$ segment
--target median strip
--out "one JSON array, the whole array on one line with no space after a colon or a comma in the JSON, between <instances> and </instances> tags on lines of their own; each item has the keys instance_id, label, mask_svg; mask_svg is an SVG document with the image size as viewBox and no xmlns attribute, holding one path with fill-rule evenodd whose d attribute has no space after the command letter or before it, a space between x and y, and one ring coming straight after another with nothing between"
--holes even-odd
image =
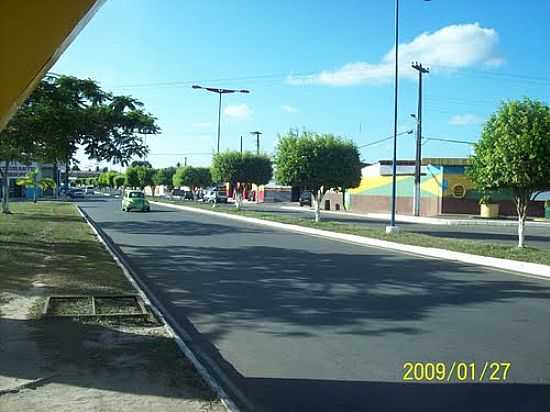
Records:
<instances>
[{"instance_id":1,"label":"median strip","mask_svg":"<svg viewBox=\"0 0 550 412\"><path fill-rule=\"evenodd\" d=\"M224 210L213 210L209 207L195 205L191 206L184 206L180 204L165 202L151 201L152 204L193 212L219 216L243 222L252 223L278 229L343 241L359 245L389 249L405 253L451 261L455 261L487 267L523 273L542 277L550 278L550 265L468 253L404 243L376 238L309 227L300 224L297 219L292 219L286 218L287 222L282 223L280 217L276 217L278 221L273 217L255 212L246 211L238 213L234 211ZM430 236L413 234L407 234L404 238L411 242L418 238L424 241ZM548 253L544 251L537 251L535 258L548 259ZM260 217L250 217L243 214L257 213ZM500 246L493 249L497 251L509 249ZM404 234L392 235L397 241ZM442 243L442 239L432 238L434 242ZM364 230L369 233L373 233L374 229Z\"/></svg>"}]
</instances>

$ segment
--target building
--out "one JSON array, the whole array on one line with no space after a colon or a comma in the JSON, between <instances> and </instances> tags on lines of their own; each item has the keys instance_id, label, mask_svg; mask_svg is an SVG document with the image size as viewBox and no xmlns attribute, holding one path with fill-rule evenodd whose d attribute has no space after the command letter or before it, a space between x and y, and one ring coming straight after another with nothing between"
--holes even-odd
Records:
<instances>
[{"instance_id":1,"label":"building","mask_svg":"<svg viewBox=\"0 0 550 412\"><path fill-rule=\"evenodd\" d=\"M29 164L25 164L17 162L11 162L8 168L9 190L9 198L33 198L33 188L29 187L23 187L16 184L17 179L24 177L31 171L36 168L40 168L40 177L54 178L54 168L52 164L42 164L35 162ZM3 194L4 186L3 174L0 178L0 198ZM51 189L44 193L40 193L40 195L54 195ZM4 173L4 167L2 167L2 173Z\"/></svg>"},{"instance_id":2,"label":"building","mask_svg":"<svg viewBox=\"0 0 550 412\"><path fill-rule=\"evenodd\" d=\"M443 214L471 214L476 215L480 213L480 193L466 173L470 163L469 159L459 158L426 158L422 160L421 175L421 199L420 214L424 216L435 216ZM362 169L362 180L358 187L347 190L344 194L340 192L330 192L326 194L324 206L334 210L342 209L345 203L347 210L360 213L388 213L391 209L392 179L392 160L382 160L374 164L368 165ZM413 204L415 160L400 160L397 164L396 195L396 213L401 214L413 214ZM492 202L500 204L500 216L513 216L517 215L511 192L506 190L500 190L492 196ZM544 201L534 201L529 204L528 215L533 216L544 216Z\"/></svg>"}]
</instances>

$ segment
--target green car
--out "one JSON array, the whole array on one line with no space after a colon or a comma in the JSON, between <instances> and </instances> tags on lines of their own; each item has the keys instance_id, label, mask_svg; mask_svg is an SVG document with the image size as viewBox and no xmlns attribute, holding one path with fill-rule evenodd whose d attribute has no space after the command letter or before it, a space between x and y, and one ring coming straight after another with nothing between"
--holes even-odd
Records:
<instances>
[{"instance_id":1,"label":"green car","mask_svg":"<svg viewBox=\"0 0 550 412\"><path fill-rule=\"evenodd\" d=\"M140 191L131 190L129 191L125 191L124 196L122 200L122 211L128 212L132 210L137 210L145 212L150 212L150 206L149 202L145 198L144 192Z\"/></svg>"}]
</instances>

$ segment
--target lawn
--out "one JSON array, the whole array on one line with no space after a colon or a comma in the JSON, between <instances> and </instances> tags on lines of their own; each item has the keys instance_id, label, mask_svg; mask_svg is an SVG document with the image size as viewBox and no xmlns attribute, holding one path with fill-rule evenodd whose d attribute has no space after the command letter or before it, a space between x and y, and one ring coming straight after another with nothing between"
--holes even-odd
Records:
<instances>
[{"instance_id":1,"label":"lawn","mask_svg":"<svg viewBox=\"0 0 550 412\"><path fill-rule=\"evenodd\" d=\"M409 232L404 232L387 235L384 230L356 226L350 223L323 221L317 223L311 218L281 216L274 213L246 210L237 211L234 207L226 205L220 205L214 208L210 205L187 201L176 201L162 200L162 202L209 210L221 213L235 214L277 222L349 234L395 242L410 245L444 249L471 254L550 265L550 254L548 250L526 247L522 249L478 241L451 239Z\"/></svg>"},{"instance_id":2,"label":"lawn","mask_svg":"<svg viewBox=\"0 0 550 412\"><path fill-rule=\"evenodd\" d=\"M24 202L15 202L10 206L12 214L0 214L0 290L16 293L34 286L54 289L56 294L83 294L136 293L110 255L98 241L89 227L78 213L73 204L61 202L40 202L36 204Z\"/></svg>"}]
</instances>

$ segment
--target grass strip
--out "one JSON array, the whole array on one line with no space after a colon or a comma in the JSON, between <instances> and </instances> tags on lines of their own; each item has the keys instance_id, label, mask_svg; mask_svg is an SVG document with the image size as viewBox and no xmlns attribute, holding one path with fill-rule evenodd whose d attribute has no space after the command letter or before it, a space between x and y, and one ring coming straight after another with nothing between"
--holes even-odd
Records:
<instances>
[{"instance_id":1,"label":"grass strip","mask_svg":"<svg viewBox=\"0 0 550 412\"><path fill-rule=\"evenodd\" d=\"M0 214L0 290L16 293L38 284L49 294L68 295L74 294L83 295L126 294L135 292L132 287L112 258L100 243L84 220L78 213L73 204L64 202L40 202L36 204L25 202L15 202L10 206L12 214Z\"/></svg>"}]
</instances>

